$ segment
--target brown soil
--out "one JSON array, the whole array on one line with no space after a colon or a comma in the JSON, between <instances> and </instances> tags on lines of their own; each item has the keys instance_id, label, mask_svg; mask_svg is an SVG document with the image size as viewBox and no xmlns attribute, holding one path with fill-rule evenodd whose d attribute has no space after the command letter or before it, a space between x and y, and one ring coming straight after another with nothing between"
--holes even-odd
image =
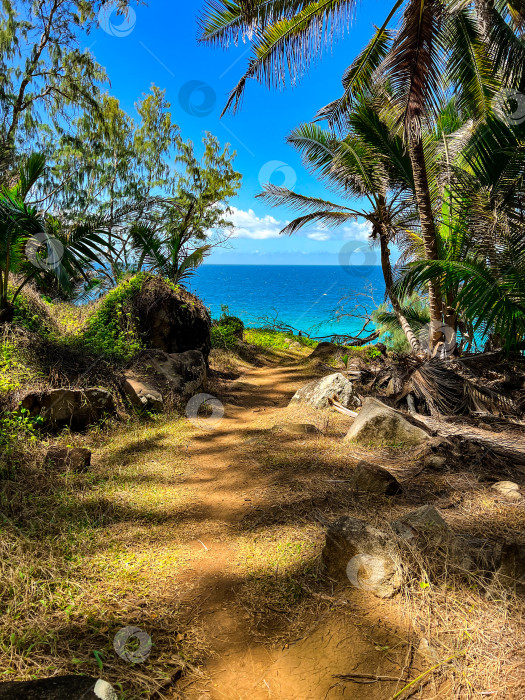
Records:
<instances>
[{"instance_id":1,"label":"brown soil","mask_svg":"<svg viewBox=\"0 0 525 700\"><path fill-rule=\"evenodd\" d=\"M244 606L239 598L245 581L238 573L238 554L233 543L243 524L253 519L254 509L269 507L264 495L271 485L272 475L263 469L257 459L247 457L242 441L261 428L261 415L265 426L287 421L287 403L305 376L297 367L271 365L249 371L230 388L235 401L226 404L224 418L217 428L197 435L190 445L189 454L196 471L195 486L198 490L198 504L196 515L204 525L197 546L207 550L184 575L185 592L181 596L197 613L210 647L209 659L199 673L178 685L187 700L221 699L234 700L255 700L271 698L283 700L316 700L342 698L367 698L374 700L389 698L404 685L411 659L411 647L391 629L385 628L379 616L365 623L354 607L341 600L337 610L319 595L321 605L304 611L298 622L300 637L288 636L290 610L276 616L272 609L259 611L259 627L266 627L263 637L248 623L255 612ZM351 673L364 676L353 682L336 677ZM308 435L300 441L315 447ZM381 602L375 601L371 608L381 609Z\"/></svg>"}]
</instances>

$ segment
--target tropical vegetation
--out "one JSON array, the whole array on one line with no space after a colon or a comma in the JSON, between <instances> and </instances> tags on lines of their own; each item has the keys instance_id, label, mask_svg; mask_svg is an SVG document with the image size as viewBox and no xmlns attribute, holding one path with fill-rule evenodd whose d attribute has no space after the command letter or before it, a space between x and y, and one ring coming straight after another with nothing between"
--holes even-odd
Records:
<instances>
[{"instance_id":1,"label":"tropical vegetation","mask_svg":"<svg viewBox=\"0 0 525 700\"><path fill-rule=\"evenodd\" d=\"M94 1L54 0L44 3L5 1L0 22L0 57L2 77L0 96L0 320L8 323L13 319L16 300L28 282L47 298L80 302L94 299L116 287L122 279L142 271L157 273L177 284L187 279L214 247L227 240L231 231L229 200L239 190L241 176L234 168L235 154L208 132L204 136L200 156L192 142L183 139L163 90L154 86L135 103L138 121L127 114L107 89L107 76L88 51L79 49L79 28L89 31L102 4Z\"/></svg>"},{"instance_id":2,"label":"tropical vegetation","mask_svg":"<svg viewBox=\"0 0 525 700\"><path fill-rule=\"evenodd\" d=\"M316 122L301 125L289 135L289 142L301 152L306 165L347 201L315 199L268 184L261 196L274 205L287 204L301 214L282 231L290 234L313 222L335 227L357 217L369 223L372 242L379 243L387 295L397 323L414 353L424 349L446 355L473 348L476 342L509 351L521 349L524 332L524 192L523 188L525 119L521 111L521 93L525 88L525 50L520 34L525 17L521 2L435 0L397 0L385 18L378 17L378 29L342 77L343 95L318 110ZM208 0L200 19L201 41L224 47L242 38L251 42L252 50L247 69L231 93L224 110L238 110L250 79L278 89L303 77L311 63L336 39L344 36L359 5L354 0L241 2ZM416 292L424 299L429 314L428 340L422 343L406 312L405 297ZM389 244L397 245L402 254L394 270L390 261Z\"/></svg>"}]
</instances>

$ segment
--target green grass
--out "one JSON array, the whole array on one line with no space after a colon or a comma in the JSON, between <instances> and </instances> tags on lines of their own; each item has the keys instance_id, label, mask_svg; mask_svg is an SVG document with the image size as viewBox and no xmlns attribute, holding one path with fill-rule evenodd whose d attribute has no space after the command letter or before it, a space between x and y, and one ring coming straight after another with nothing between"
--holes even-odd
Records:
<instances>
[{"instance_id":1,"label":"green grass","mask_svg":"<svg viewBox=\"0 0 525 700\"><path fill-rule=\"evenodd\" d=\"M292 342L298 342L302 347L315 348L319 343L303 336L297 336L282 332L266 329L250 328L245 330L244 335L245 341L262 349L274 349L287 350Z\"/></svg>"}]
</instances>

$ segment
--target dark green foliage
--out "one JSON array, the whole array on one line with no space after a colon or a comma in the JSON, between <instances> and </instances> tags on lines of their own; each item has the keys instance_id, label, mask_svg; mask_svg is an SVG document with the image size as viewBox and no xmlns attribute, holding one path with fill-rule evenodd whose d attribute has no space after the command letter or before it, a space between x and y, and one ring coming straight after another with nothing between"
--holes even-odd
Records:
<instances>
[{"instance_id":1,"label":"dark green foliage","mask_svg":"<svg viewBox=\"0 0 525 700\"><path fill-rule=\"evenodd\" d=\"M211 340L212 348L217 349L230 349L234 348L238 341L234 327L227 325L220 325L217 323L212 326L211 331Z\"/></svg>"},{"instance_id":2,"label":"dark green foliage","mask_svg":"<svg viewBox=\"0 0 525 700\"><path fill-rule=\"evenodd\" d=\"M236 337L242 340L244 331L244 324L242 320L237 317L228 315L222 315L218 322L218 326L224 330L227 328L231 329L235 337Z\"/></svg>"},{"instance_id":3,"label":"dark green foliage","mask_svg":"<svg viewBox=\"0 0 525 700\"><path fill-rule=\"evenodd\" d=\"M410 348L405 335L401 328L397 315L389 307L387 303L382 303L372 314L372 319L376 328L380 333L380 340L385 343L388 349L397 352L410 352ZM430 321L430 316L427 304L416 293L402 300L401 305L403 314L417 335Z\"/></svg>"}]
</instances>

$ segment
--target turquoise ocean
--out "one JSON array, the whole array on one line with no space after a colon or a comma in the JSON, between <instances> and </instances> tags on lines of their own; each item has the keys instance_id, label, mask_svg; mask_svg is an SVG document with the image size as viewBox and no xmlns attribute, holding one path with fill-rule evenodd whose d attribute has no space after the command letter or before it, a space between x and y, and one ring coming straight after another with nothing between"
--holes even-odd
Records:
<instances>
[{"instance_id":1,"label":"turquoise ocean","mask_svg":"<svg viewBox=\"0 0 525 700\"><path fill-rule=\"evenodd\" d=\"M351 266L221 265L202 265L186 284L188 289L202 298L214 318L221 316L221 306L227 306L230 314L240 317L248 326L261 327L265 325L264 317L277 315L279 320L314 336L352 335L362 328L363 322L357 318L343 316L337 321L333 321L335 310L344 306L344 312L353 313L356 306L371 311L384 300L384 284L380 266Z\"/></svg>"}]
</instances>

